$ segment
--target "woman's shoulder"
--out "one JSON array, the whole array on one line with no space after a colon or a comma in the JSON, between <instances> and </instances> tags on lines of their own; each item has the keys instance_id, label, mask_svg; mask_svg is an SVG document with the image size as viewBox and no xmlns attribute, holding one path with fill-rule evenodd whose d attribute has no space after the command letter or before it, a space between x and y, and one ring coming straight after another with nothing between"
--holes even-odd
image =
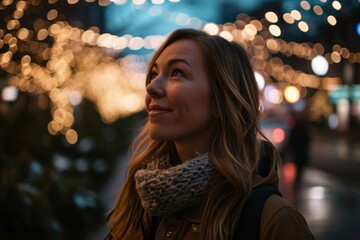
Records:
<instances>
[{"instance_id":1,"label":"woman's shoulder","mask_svg":"<svg viewBox=\"0 0 360 240\"><path fill-rule=\"evenodd\" d=\"M306 221L302 214L284 198L280 196L276 195L271 195L266 201L263 208L261 216L260 227L260 240L281 239L292 239L297 240L314 239L314 238L310 231Z\"/></svg>"},{"instance_id":2,"label":"woman's shoulder","mask_svg":"<svg viewBox=\"0 0 360 240\"><path fill-rule=\"evenodd\" d=\"M264 205L263 214L266 213L270 214L270 215L274 214L278 211L283 209L283 210L287 209L288 210L295 210L295 209L292 204L288 202L285 198L279 195L273 194L266 200L266 201Z\"/></svg>"}]
</instances>

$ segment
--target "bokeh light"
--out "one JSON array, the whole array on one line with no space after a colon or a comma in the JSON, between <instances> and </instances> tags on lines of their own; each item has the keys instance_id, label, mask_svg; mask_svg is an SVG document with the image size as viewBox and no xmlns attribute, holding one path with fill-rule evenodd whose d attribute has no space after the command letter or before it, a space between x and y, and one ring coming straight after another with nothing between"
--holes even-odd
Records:
<instances>
[{"instance_id":1,"label":"bokeh light","mask_svg":"<svg viewBox=\"0 0 360 240\"><path fill-rule=\"evenodd\" d=\"M265 12L265 17L269 22L274 23L278 22L278 18L277 14L271 11L270 11L266 13Z\"/></svg>"},{"instance_id":2,"label":"bokeh light","mask_svg":"<svg viewBox=\"0 0 360 240\"><path fill-rule=\"evenodd\" d=\"M325 75L327 73L329 66L328 62L325 57L319 55L315 57L314 57L311 62L311 66L314 73L321 76L321 75Z\"/></svg>"},{"instance_id":3,"label":"bokeh light","mask_svg":"<svg viewBox=\"0 0 360 240\"><path fill-rule=\"evenodd\" d=\"M265 80L264 78L259 72L255 71L255 77L259 90L263 90L265 86Z\"/></svg>"},{"instance_id":4,"label":"bokeh light","mask_svg":"<svg viewBox=\"0 0 360 240\"><path fill-rule=\"evenodd\" d=\"M335 17L331 15L327 17L327 20L329 24L333 26L337 24L337 21Z\"/></svg>"},{"instance_id":5,"label":"bokeh light","mask_svg":"<svg viewBox=\"0 0 360 240\"><path fill-rule=\"evenodd\" d=\"M282 102L283 98L283 94L273 85L267 85L264 90L264 96L266 101L273 104L280 104Z\"/></svg>"},{"instance_id":6,"label":"bokeh light","mask_svg":"<svg viewBox=\"0 0 360 240\"><path fill-rule=\"evenodd\" d=\"M15 101L18 97L18 89L14 86L8 86L4 88L3 88L1 93L1 97L3 101Z\"/></svg>"},{"instance_id":7,"label":"bokeh light","mask_svg":"<svg viewBox=\"0 0 360 240\"><path fill-rule=\"evenodd\" d=\"M298 88L294 86L289 86L285 88L284 95L285 99L290 103L294 103L298 101L300 97L300 92Z\"/></svg>"},{"instance_id":8,"label":"bokeh light","mask_svg":"<svg viewBox=\"0 0 360 240\"><path fill-rule=\"evenodd\" d=\"M280 143L284 141L285 139L285 132L282 128L278 127L276 128L274 128L272 135L272 139L273 139L275 143Z\"/></svg>"},{"instance_id":9,"label":"bokeh light","mask_svg":"<svg viewBox=\"0 0 360 240\"><path fill-rule=\"evenodd\" d=\"M139 79L144 77L146 66L149 56L143 53L149 53L158 48L166 37L166 33L152 34L145 30L141 36L129 33L117 34L104 31L95 26L84 28L63 20L62 12L56 8L58 1L50 0L48 9L44 9L44 17L36 19L31 27L20 23L26 10L33 6L24 1L16 1L16 7L4 29L0 30L0 48L4 51L0 55L0 66L9 76L9 84L19 90L37 94L43 94L49 96L52 113L60 111L64 114L52 115L53 119L48 124L49 132L54 135L65 134L67 130L72 128L76 120L74 116L75 108L85 101L93 102L106 123L113 122L143 109L144 85ZM97 2L99 6L114 9L117 4L120 8L128 7L136 15L142 11L150 18L166 21L179 27L192 27L201 29L213 35L218 35L230 41L240 42L249 52L259 89L264 91L264 100L273 104L282 104L283 98L292 103L296 102L295 93L289 94L289 86L298 86L300 97L307 96L307 88L326 90L330 87L330 79L341 79L335 76L319 77L326 75L330 64L338 64L345 60L351 63L360 63L359 53L353 52L347 47L334 44L332 51L328 52L323 43L296 42L282 40L284 24L278 18L283 17L285 24L292 25L303 34L313 31L307 17L309 13L324 17L327 24L333 26L337 25L336 13L327 11L323 4L316 4L303 0L298 4L298 8L290 9L281 15L271 10L265 12L262 18L258 19L245 13L238 14L235 21L222 24L206 20L188 11L169 11L168 5L177 9L181 1L145 0L105 0L101 1L87 0L86 3ZM310 61L314 74L306 73L297 66L287 64L285 59L291 57ZM331 1L332 10L339 11L343 8L339 1ZM20 64L13 58L19 53L25 56ZM81 1L69 0L66 4L77 6ZM118 24L122 14L118 14L111 25ZM4 7L12 5L14 1L3 2ZM270 84L274 78L277 84ZM73 116L70 122L69 114ZM360 24L357 29L359 35Z\"/></svg>"},{"instance_id":10,"label":"bokeh light","mask_svg":"<svg viewBox=\"0 0 360 240\"><path fill-rule=\"evenodd\" d=\"M215 35L219 33L219 29L217 25L213 23L208 23L204 26L203 30L208 33L212 35Z\"/></svg>"},{"instance_id":11,"label":"bokeh light","mask_svg":"<svg viewBox=\"0 0 360 240\"><path fill-rule=\"evenodd\" d=\"M279 26L275 25L270 25L269 30L272 35L276 37L279 37L281 34L281 30Z\"/></svg>"},{"instance_id":12,"label":"bokeh light","mask_svg":"<svg viewBox=\"0 0 360 240\"><path fill-rule=\"evenodd\" d=\"M338 1L334 1L333 0L332 5L335 10L340 10L342 7L341 3Z\"/></svg>"}]
</instances>

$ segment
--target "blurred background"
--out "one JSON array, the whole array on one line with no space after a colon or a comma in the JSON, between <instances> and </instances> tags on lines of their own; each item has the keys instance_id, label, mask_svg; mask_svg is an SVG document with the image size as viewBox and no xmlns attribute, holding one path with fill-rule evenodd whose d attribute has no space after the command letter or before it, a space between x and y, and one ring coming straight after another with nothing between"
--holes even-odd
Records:
<instances>
[{"instance_id":1,"label":"blurred background","mask_svg":"<svg viewBox=\"0 0 360 240\"><path fill-rule=\"evenodd\" d=\"M305 216L316 239L321 240L345 239L352 240L360 238L360 0L305 0L301 1L269 0L84 0L0 0L0 239L103 239L106 234L106 213L110 210L122 183L129 156L129 144L144 116L145 73L150 57L170 32L178 28L190 28L201 29L211 34L217 34L231 41L241 42L248 50L262 97L263 131L279 149L283 157L280 187L285 197Z\"/></svg>"}]
</instances>

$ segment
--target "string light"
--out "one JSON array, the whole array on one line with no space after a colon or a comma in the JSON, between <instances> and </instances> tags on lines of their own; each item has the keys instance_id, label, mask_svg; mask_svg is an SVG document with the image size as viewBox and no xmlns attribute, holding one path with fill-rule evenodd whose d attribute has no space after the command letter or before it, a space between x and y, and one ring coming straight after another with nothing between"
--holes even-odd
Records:
<instances>
[{"instance_id":1,"label":"string light","mask_svg":"<svg viewBox=\"0 0 360 240\"><path fill-rule=\"evenodd\" d=\"M301 1L300 4L300 6L305 10L310 10L311 8L310 4L308 3L310 2L303 0L305 1Z\"/></svg>"},{"instance_id":2,"label":"string light","mask_svg":"<svg viewBox=\"0 0 360 240\"><path fill-rule=\"evenodd\" d=\"M266 20L272 23L274 23L278 22L278 15L277 17L276 13L269 11L271 12L267 12L265 15Z\"/></svg>"},{"instance_id":3,"label":"string light","mask_svg":"<svg viewBox=\"0 0 360 240\"><path fill-rule=\"evenodd\" d=\"M318 5L317 5L313 7L313 10L315 14L320 16L321 15L323 14L323 9Z\"/></svg>"},{"instance_id":4,"label":"string light","mask_svg":"<svg viewBox=\"0 0 360 240\"><path fill-rule=\"evenodd\" d=\"M342 7L340 2L338 1L334 1L333 0L332 5L335 10L340 10Z\"/></svg>"},{"instance_id":5,"label":"string light","mask_svg":"<svg viewBox=\"0 0 360 240\"><path fill-rule=\"evenodd\" d=\"M0 49L8 49L0 54L0 67L9 74L9 85L22 91L47 95L52 103L52 119L48 125L48 132L54 135L64 134L69 143L76 144L78 136L73 127L75 122L74 109L85 99L92 101L97 107L104 121L110 123L121 117L127 116L143 109L144 84L146 64L145 56L142 60L140 56L128 55L119 59L115 59L116 54L127 49L134 51L145 49L153 50L158 48L166 37L158 35L152 35L141 37L128 35L118 36L107 33L100 34L100 30L95 27L85 30L57 20L59 14L56 9L49 10L45 19L38 19L33 22L33 29L22 26L19 20L23 17L25 11L36 6L26 1L18 1L5 29L0 29ZM306 88L313 88L321 90L327 90L341 83L340 79L336 77L321 77L294 69L290 66L283 63L281 59L273 55L280 54L288 57L293 56L311 61L318 55L324 55L329 64L335 64L345 61L352 63L360 63L360 53L351 51L345 47L335 44L331 52L325 52L322 43L303 43L287 42L279 38L282 33L278 25L279 17L273 12L267 12L263 17L270 25L264 25L264 21L251 18L245 14L239 15L238 19L232 24L223 24L208 23L183 13L175 14L173 21L180 26L187 26L192 22L198 22L203 30L213 35L219 35L230 41L239 41L247 47L252 57L251 61L257 74L261 74L265 82L269 83L271 78L275 78L280 83L274 88L268 89L270 99L275 103L281 103L286 88L290 85L295 86L301 93ZM309 25L303 18L299 10L294 9L288 13L284 13L282 17L287 24L292 24L296 22L300 30L304 32L309 31ZM161 6L166 1L162 0L128 0L133 4L138 6L150 3L155 7L158 15L163 13ZM323 15L324 11L319 5L311 6L309 2L304 0L300 2L300 8L306 11L312 10L318 15ZM111 3L118 4L125 4L127 0L100 0L96 2L101 6L106 6ZM0 8L5 9L16 2L12 0L3 0ZM327 20L331 26L336 25L336 18L332 15L328 15ZM341 4L337 1L333 1L331 6L336 10L341 10ZM19 63L13 59L14 55L19 53L24 55ZM68 0L67 3L72 5L77 4L79 0ZM46 43L47 38L53 40L52 46ZM48 0L48 4L55 4L58 0ZM7 96L15 92L7 89ZM13 94L6 99L12 99L17 94ZM168 0L175 4L180 0ZM90 3L96 0L85 0ZM42 63L37 63L40 58Z\"/></svg>"}]
</instances>

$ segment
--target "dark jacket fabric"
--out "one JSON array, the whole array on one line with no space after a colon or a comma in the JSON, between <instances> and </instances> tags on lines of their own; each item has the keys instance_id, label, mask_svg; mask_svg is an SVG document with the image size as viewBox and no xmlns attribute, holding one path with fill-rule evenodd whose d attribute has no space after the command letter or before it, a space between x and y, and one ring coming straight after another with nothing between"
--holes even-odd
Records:
<instances>
[{"instance_id":1,"label":"dark jacket fabric","mask_svg":"<svg viewBox=\"0 0 360 240\"><path fill-rule=\"evenodd\" d=\"M308 227L308 226L303 216L288 202L283 197L276 195L271 195L267 200L265 204L261 215L259 240L278 240L282 239L301 240L313 240L314 238ZM191 240L198 240L199 238L200 221L198 216L201 216L197 208L189 213L185 214L183 218L170 217L162 219L157 229L155 240L161 240L165 239L178 240L182 239Z\"/></svg>"},{"instance_id":2,"label":"dark jacket fabric","mask_svg":"<svg viewBox=\"0 0 360 240\"><path fill-rule=\"evenodd\" d=\"M280 240L284 239L299 240L314 240L312 233L310 231L306 221L302 215L287 201L283 197L273 194L266 201L261 212L260 227L259 240ZM133 240L143 239L145 240L199 240L201 222L200 221L201 212L199 207L177 216L162 218L154 229L153 237L149 239L144 239L142 235L141 231L132 233L131 236L128 236L124 239ZM110 233L106 239L118 239Z\"/></svg>"}]
</instances>

